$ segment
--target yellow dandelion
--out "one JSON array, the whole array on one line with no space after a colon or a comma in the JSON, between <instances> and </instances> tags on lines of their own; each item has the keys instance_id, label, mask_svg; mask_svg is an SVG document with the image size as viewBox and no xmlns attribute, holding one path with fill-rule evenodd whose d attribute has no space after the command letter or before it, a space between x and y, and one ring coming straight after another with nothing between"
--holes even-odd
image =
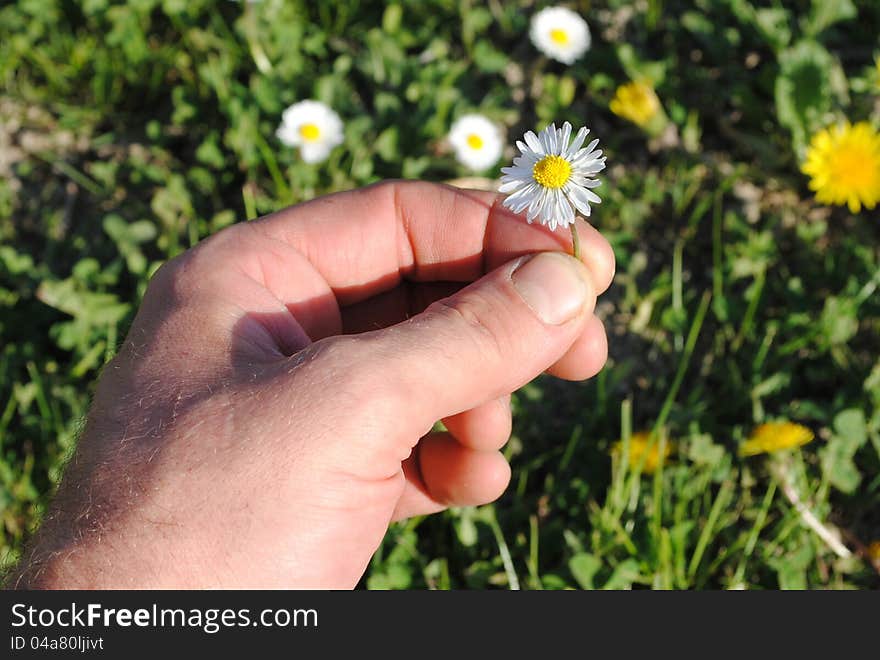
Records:
<instances>
[{"instance_id":1,"label":"yellow dandelion","mask_svg":"<svg viewBox=\"0 0 880 660\"><path fill-rule=\"evenodd\" d=\"M653 88L648 84L642 81L633 81L618 87L609 107L613 113L630 121L643 128L647 128L662 112L661 104Z\"/></svg>"},{"instance_id":2,"label":"yellow dandelion","mask_svg":"<svg viewBox=\"0 0 880 660\"><path fill-rule=\"evenodd\" d=\"M741 445L739 452L741 456L751 456L764 453L769 453L802 446L812 441L815 436L811 430L801 425L790 422L772 422L759 425L752 433L748 440Z\"/></svg>"},{"instance_id":3,"label":"yellow dandelion","mask_svg":"<svg viewBox=\"0 0 880 660\"><path fill-rule=\"evenodd\" d=\"M864 205L868 209L873 209L880 200L880 135L868 122L860 122L854 125L848 122L820 130L812 139L801 171L811 177L809 188L816 192L816 200L822 204L847 205L852 213L858 213Z\"/></svg>"},{"instance_id":4,"label":"yellow dandelion","mask_svg":"<svg viewBox=\"0 0 880 660\"><path fill-rule=\"evenodd\" d=\"M653 474L661 464L665 464L666 460L671 455L671 446L667 443L661 456L660 447L660 439L656 438L653 444L648 448L650 432L643 431L632 434L629 443L629 469L636 469L643 457L647 453L642 471L646 474ZM615 457L619 457L624 448L622 440L615 443L612 448L612 453Z\"/></svg>"},{"instance_id":5,"label":"yellow dandelion","mask_svg":"<svg viewBox=\"0 0 880 660\"><path fill-rule=\"evenodd\" d=\"M867 551L868 556L871 561L876 562L880 562L880 540L876 540L869 544Z\"/></svg>"}]
</instances>

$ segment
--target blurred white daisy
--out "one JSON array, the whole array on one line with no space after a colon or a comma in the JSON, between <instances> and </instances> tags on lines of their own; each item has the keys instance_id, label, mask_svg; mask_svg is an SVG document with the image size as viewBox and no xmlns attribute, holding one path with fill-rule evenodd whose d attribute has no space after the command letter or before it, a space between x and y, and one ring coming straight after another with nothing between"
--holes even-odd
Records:
<instances>
[{"instance_id":1,"label":"blurred white daisy","mask_svg":"<svg viewBox=\"0 0 880 660\"><path fill-rule=\"evenodd\" d=\"M581 57L589 48L591 44L591 35L587 24L581 16L569 9L562 7L550 7L540 11L531 18L530 37L536 48L549 57L569 65Z\"/></svg>"},{"instance_id":2,"label":"blurred white daisy","mask_svg":"<svg viewBox=\"0 0 880 660\"><path fill-rule=\"evenodd\" d=\"M600 150L594 150L600 140L594 139L586 147L582 146L590 130L583 126L571 141L572 125L566 121L560 130L552 124L536 135L531 131L525 132L524 141L516 141L521 154L514 159L512 167L502 168L500 192L509 194L502 204L516 214L525 211L528 223L536 220L552 229L574 225L576 210L588 218L591 213L591 203L598 204L602 200L591 190L601 184L594 176L605 168L605 158Z\"/></svg>"},{"instance_id":3,"label":"blurred white daisy","mask_svg":"<svg viewBox=\"0 0 880 660\"><path fill-rule=\"evenodd\" d=\"M341 119L331 108L321 102L307 100L292 105L283 112L281 124L275 134L287 146L299 147L302 160L308 163L315 163L325 160L333 149L343 142L343 125Z\"/></svg>"},{"instance_id":4,"label":"blurred white daisy","mask_svg":"<svg viewBox=\"0 0 880 660\"><path fill-rule=\"evenodd\" d=\"M475 171L482 171L496 164L501 155L503 147L501 132L498 126L482 115L470 114L461 117L452 126L448 138L455 152L456 157L460 163Z\"/></svg>"}]
</instances>

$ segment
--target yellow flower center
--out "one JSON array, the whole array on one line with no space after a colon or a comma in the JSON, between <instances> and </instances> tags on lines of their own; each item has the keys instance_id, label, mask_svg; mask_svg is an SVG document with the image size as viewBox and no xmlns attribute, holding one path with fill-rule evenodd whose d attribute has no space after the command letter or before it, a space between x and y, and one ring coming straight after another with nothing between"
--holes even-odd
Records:
<instances>
[{"instance_id":1,"label":"yellow flower center","mask_svg":"<svg viewBox=\"0 0 880 660\"><path fill-rule=\"evenodd\" d=\"M850 187L860 189L867 186L874 178L870 168L865 166L871 162L872 155L869 150L859 145L853 145L848 148L842 149L830 155L828 162L828 166L838 180L847 183Z\"/></svg>"},{"instance_id":2,"label":"yellow flower center","mask_svg":"<svg viewBox=\"0 0 880 660\"><path fill-rule=\"evenodd\" d=\"M546 188L558 189L564 186L569 179L572 171L571 164L565 159L557 155L547 155L535 164L532 171L532 175L537 183Z\"/></svg>"},{"instance_id":3,"label":"yellow flower center","mask_svg":"<svg viewBox=\"0 0 880 660\"><path fill-rule=\"evenodd\" d=\"M316 140L320 137L320 129L316 124L308 123L309 124L304 124L299 127L299 133L304 140L308 142L312 142Z\"/></svg>"},{"instance_id":4,"label":"yellow flower center","mask_svg":"<svg viewBox=\"0 0 880 660\"><path fill-rule=\"evenodd\" d=\"M551 30L550 31L550 39L555 43L563 46L569 44L569 37L566 31L562 29L556 28Z\"/></svg>"},{"instance_id":5,"label":"yellow flower center","mask_svg":"<svg viewBox=\"0 0 880 660\"><path fill-rule=\"evenodd\" d=\"M482 148L484 143L483 139L477 134L469 134L467 137L467 142L468 146L475 150L478 150Z\"/></svg>"}]
</instances>

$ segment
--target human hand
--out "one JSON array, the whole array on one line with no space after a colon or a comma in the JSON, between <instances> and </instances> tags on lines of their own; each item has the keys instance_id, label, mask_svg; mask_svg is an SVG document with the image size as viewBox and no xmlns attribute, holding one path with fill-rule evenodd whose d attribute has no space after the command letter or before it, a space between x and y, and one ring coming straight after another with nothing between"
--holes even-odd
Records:
<instances>
[{"instance_id":1,"label":"human hand","mask_svg":"<svg viewBox=\"0 0 880 660\"><path fill-rule=\"evenodd\" d=\"M592 314L597 295L609 287L614 271L613 251L595 229L578 220L583 264L560 252L528 256L538 251L570 249L567 235L552 233L502 209L497 195L417 182L395 182L320 198L255 221L230 227L167 263L154 276L124 345L103 372L83 436L45 521L12 581L19 586L59 588L354 587L392 520L495 500L507 486L510 470L500 451L510 434L509 394L544 371L569 380L591 377L603 366L608 349L602 323ZM430 432L440 418L449 432Z\"/></svg>"}]
</instances>

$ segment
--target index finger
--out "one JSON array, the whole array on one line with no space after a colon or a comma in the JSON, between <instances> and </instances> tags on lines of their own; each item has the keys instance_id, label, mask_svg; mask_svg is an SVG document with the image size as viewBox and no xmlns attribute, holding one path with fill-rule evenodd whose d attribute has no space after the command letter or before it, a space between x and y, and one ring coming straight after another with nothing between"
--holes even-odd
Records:
<instances>
[{"instance_id":1,"label":"index finger","mask_svg":"<svg viewBox=\"0 0 880 660\"><path fill-rule=\"evenodd\" d=\"M522 216L510 212L501 205L502 196L495 193L459 189L447 185L413 181L390 181L356 190L329 195L277 212L253 223L263 232L297 250L315 267L342 306L355 303L397 286L404 278L415 281L447 281L470 282L513 258L532 252L551 250L572 250L569 232L551 232L542 225L528 225ZM611 282L614 272L614 255L607 241L585 221L579 220L577 226L582 248L582 259L592 273L599 291L604 291Z\"/></svg>"}]
</instances>

